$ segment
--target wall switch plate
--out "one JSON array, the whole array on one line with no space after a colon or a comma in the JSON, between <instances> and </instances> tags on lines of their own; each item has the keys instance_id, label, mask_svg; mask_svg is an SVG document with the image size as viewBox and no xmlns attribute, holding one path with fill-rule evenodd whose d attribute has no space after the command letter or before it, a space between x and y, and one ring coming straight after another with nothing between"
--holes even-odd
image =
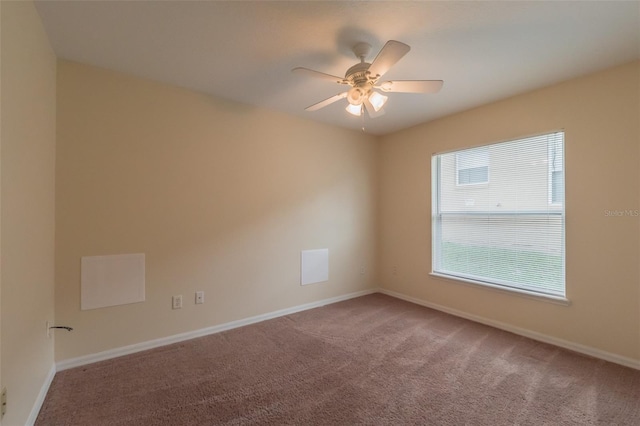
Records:
<instances>
[{"instance_id":1,"label":"wall switch plate","mask_svg":"<svg viewBox=\"0 0 640 426\"><path fill-rule=\"evenodd\" d=\"M172 309L181 309L182 307L182 297L181 295L177 295L172 297Z\"/></svg>"},{"instance_id":2,"label":"wall switch plate","mask_svg":"<svg viewBox=\"0 0 640 426\"><path fill-rule=\"evenodd\" d=\"M50 321L46 321L46 336L49 338L51 338L51 329L52 323Z\"/></svg>"},{"instance_id":3,"label":"wall switch plate","mask_svg":"<svg viewBox=\"0 0 640 426\"><path fill-rule=\"evenodd\" d=\"M204 291L197 291L195 294L195 303L198 304L203 304L204 302Z\"/></svg>"}]
</instances>

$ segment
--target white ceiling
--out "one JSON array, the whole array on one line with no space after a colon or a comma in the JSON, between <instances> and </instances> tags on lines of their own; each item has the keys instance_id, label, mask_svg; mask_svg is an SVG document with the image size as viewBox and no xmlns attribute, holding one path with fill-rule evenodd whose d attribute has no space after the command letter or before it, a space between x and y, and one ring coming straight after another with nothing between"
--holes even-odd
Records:
<instances>
[{"instance_id":1,"label":"white ceiling","mask_svg":"<svg viewBox=\"0 0 640 426\"><path fill-rule=\"evenodd\" d=\"M386 134L459 111L640 58L640 2L374 2L352 1L333 2L159 1L37 1L36 5L56 54L60 57L173 84L233 100L351 129L361 129L362 120L345 112L346 99L315 112L306 112L305 107L343 91L344 86L292 74L290 69L300 66L340 76L357 61L350 48L356 43L364 40L373 46L369 63L388 39L394 39L410 45L412 50L387 73L383 79L441 79L446 81L440 93L427 95L390 93L385 116L365 120L366 132L373 134Z\"/></svg>"}]
</instances>

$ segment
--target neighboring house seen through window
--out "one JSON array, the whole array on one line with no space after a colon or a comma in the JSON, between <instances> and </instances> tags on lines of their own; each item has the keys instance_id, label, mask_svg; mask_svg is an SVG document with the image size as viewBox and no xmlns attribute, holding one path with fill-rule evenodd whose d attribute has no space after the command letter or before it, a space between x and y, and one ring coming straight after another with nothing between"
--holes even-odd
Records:
<instances>
[{"instance_id":1,"label":"neighboring house seen through window","mask_svg":"<svg viewBox=\"0 0 640 426\"><path fill-rule=\"evenodd\" d=\"M549 142L549 156L548 160L549 168L549 202L552 204L559 204L563 202L564 196L564 169L563 161L564 157L563 148L563 140L560 138L555 138Z\"/></svg>"},{"instance_id":2,"label":"neighboring house seen through window","mask_svg":"<svg viewBox=\"0 0 640 426\"><path fill-rule=\"evenodd\" d=\"M477 148L461 151L456 153L456 167L457 185L468 185L489 183L489 160L488 149L484 147Z\"/></svg>"},{"instance_id":3,"label":"neighboring house seen through window","mask_svg":"<svg viewBox=\"0 0 640 426\"><path fill-rule=\"evenodd\" d=\"M565 298L564 132L553 133L475 148L433 155L432 160L432 241L433 247L432 270L434 274L495 287L560 299ZM489 182L489 165L492 169Z\"/></svg>"}]
</instances>

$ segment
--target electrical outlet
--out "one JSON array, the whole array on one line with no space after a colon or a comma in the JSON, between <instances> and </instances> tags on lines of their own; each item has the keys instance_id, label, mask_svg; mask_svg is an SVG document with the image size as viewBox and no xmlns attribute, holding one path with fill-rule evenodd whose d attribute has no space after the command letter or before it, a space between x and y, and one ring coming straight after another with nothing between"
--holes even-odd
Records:
<instances>
[{"instance_id":1,"label":"electrical outlet","mask_svg":"<svg viewBox=\"0 0 640 426\"><path fill-rule=\"evenodd\" d=\"M50 321L46 321L46 334L47 338L51 338L51 329L52 323Z\"/></svg>"},{"instance_id":2,"label":"electrical outlet","mask_svg":"<svg viewBox=\"0 0 640 426\"><path fill-rule=\"evenodd\" d=\"M177 295L172 297L172 309L181 309L182 307L182 295Z\"/></svg>"},{"instance_id":3,"label":"electrical outlet","mask_svg":"<svg viewBox=\"0 0 640 426\"><path fill-rule=\"evenodd\" d=\"M2 391L0 398L1 409L0 412L0 418L4 416L6 412L7 406L7 390L5 387Z\"/></svg>"},{"instance_id":4,"label":"electrical outlet","mask_svg":"<svg viewBox=\"0 0 640 426\"><path fill-rule=\"evenodd\" d=\"M204 291L197 291L195 294L195 303L198 304L203 304L204 302Z\"/></svg>"},{"instance_id":5,"label":"electrical outlet","mask_svg":"<svg viewBox=\"0 0 640 426\"><path fill-rule=\"evenodd\" d=\"M363 275L364 275L366 270L365 271L365 266L363 265L361 265L360 270L360 274Z\"/></svg>"}]
</instances>

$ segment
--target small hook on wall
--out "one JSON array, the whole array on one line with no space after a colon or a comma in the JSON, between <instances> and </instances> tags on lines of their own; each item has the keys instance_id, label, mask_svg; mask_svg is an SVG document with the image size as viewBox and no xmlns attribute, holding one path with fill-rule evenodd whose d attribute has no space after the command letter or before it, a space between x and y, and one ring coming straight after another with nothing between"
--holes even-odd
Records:
<instances>
[{"instance_id":1,"label":"small hook on wall","mask_svg":"<svg viewBox=\"0 0 640 426\"><path fill-rule=\"evenodd\" d=\"M50 329L64 329L70 332L71 330L72 332L73 328L68 326L51 326Z\"/></svg>"}]
</instances>

